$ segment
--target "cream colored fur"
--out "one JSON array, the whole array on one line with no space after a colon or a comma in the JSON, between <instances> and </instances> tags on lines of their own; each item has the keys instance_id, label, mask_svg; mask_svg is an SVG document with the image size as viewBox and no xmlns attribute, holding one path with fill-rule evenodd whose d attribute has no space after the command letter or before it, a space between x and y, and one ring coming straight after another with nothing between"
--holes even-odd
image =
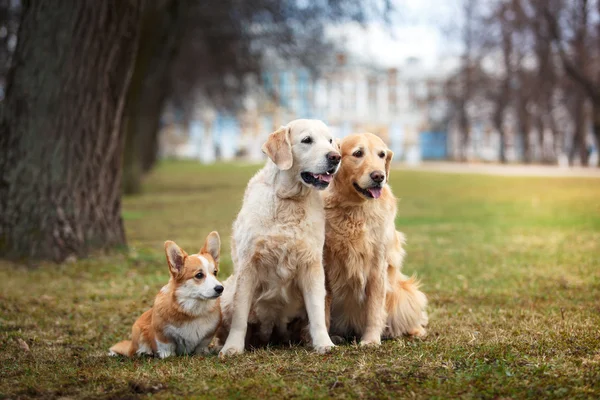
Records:
<instances>
[{"instance_id":1,"label":"cream colored fur","mask_svg":"<svg viewBox=\"0 0 600 400\"><path fill-rule=\"evenodd\" d=\"M341 141L342 164L329 189L323 193L326 213L326 237L324 255L330 317L330 334L346 336L357 335L361 345L378 345L382 337L395 337L405 334L421 336L425 334L427 300L414 279L404 276L401 271L404 254L403 246L404 236L395 230L396 200L387 184L389 177L390 165L393 154L378 136L370 134L351 135ZM378 186L371 177L374 172L381 173L385 178L381 184L380 198L370 198L355 187L366 190Z\"/></svg>"},{"instance_id":2,"label":"cream colored fur","mask_svg":"<svg viewBox=\"0 0 600 400\"><path fill-rule=\"evenodd\" d=\"M226 339L220 355L227 356L243 352L249 325L258 326L258 334L263 341L268 341L274 331L285 333L288 323L296 318L308 318L312 345L319 352L325 352L333 347L326 328L324 306L325 295L324 274L322 263L325 221L322 199L317 191L302 179L301 172L321 174L330 169L327 159L328 154L339 156L330 131L320 120L296 120L270 135L262 150L269 156L266 166L249 181L244 197L242 208L233 226L232 245L232 258L234 265L234 274L225 282L226 290L222 299L223 324L218 335L221 340ZM301 142L309 136L313 142L309 144Z\"/></svg>"},{"instance_id":3,"label":"cream colored fur","mask_svg":"<svg viewBox=\"0 0 600 400\"><path fill-rule=\"evenodd\" d=\"M339 158L339 153L327 126L319 120L297 120L271 134L262 149L270 158L265 166L248 183L241 211L233 225L232 250L234 273L225 283L226 289L222 300L223 322L218 337L227 339L219 355L226 356L243 352L249 325L258 326L258 335L264 341L268 341L274 331L285 333L288 323L297 317L308 318L313 348L319 352L326 352L333 347L325 322L325 277L322 264L325 235L325 218L322 201L318 192L300 176L303 171L321 175L332 168L326 156L333 154ZM302 143L309 136L312 143Z\"/></svg>"}]
</instances>

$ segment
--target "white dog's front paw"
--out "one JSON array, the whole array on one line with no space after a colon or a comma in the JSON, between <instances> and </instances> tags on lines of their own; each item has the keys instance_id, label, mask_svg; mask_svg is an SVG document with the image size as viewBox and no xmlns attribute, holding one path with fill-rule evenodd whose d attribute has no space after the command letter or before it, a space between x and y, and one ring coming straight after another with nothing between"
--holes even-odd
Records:
<instances>
[{"instance_id":1,"label":"white dog's front paw","mask_svg":"<svg viewBox=\"0 0 600 400\"><path fill-rule=\"evenodd\" d=\"M223 347L219 353L219 358L223 359L227 357L236 355L241 354L245 351L243 346L229 345L226 343Z\"/></svg>"},{"instance_id":2,"label":"white dog's front paw","mask_svg":"<svg viewBox=\"0 0 600 400\"><path fill-rule=\"evenodd\" d=\"M321 340L313 344L313 347L316 352L320 354L324 354L328 353L335 347L336 347L329 337L328 335L325 339Z\"/></svg>"}]
</instances>

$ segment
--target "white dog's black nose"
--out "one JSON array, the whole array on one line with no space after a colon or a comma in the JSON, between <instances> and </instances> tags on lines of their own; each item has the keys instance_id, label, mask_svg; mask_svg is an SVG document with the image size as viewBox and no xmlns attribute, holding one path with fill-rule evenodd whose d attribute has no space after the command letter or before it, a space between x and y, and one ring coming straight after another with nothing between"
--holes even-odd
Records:
<instances>
[{"instance_id":1,"label":"white dog's black nose","mask_svg":"<svg viewBox=\"0 0 600 400\"><path fill-rule=\"evenodd\" d=\"M339 163L341 159L341 155L338 152L332 151L328 153L327 154L326 156L330 164L335 165L339 164Z\"/></svg>"},{"instance_id":2,"label":"white dog's black nose","mask_svg":"<svg viewBox=\"0 0 600 400\"><path fill-rule=\"evenodd\" d=\"M220 285L216 285L214 289L216 293L217 293L221 294L224 290L224 286Z\"/></svg>"},{"instance_id":3,"label":"white dog's black nose","mask_svg":"<svg viewBox=\"0 0 600 400\"><path fill-rule=\"evenodd\" d=\"M380 183L385 179L385 176L383 172L381 171L375 171L370 174L371 179L375 182Z\"/></svg>"}]
</instances>

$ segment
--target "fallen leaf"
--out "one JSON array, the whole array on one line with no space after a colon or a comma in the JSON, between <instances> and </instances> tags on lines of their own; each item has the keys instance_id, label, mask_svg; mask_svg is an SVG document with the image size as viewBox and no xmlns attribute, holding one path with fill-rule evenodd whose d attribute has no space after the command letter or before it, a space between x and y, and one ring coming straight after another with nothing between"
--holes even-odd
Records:
<instances>
[{"instance_id":1,"label":"fallen leaf","mask_svg":"<svg viewBox=\"0 0 600 400\"><path fill-rule=\"evenodd\" d=\"M30 349L28 345L23 339L19 338L17 338L17 342L19 346L23 351L30 352Z\"/></svg>"}]
</instances>

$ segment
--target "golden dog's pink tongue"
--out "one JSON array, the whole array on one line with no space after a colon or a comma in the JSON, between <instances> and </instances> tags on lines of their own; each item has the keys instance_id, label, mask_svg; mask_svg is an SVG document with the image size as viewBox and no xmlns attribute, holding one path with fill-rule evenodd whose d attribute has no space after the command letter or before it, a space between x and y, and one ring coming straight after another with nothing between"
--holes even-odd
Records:
<instances>
[{"instance_id":1,"label":"golden dog's pink tongue","mask_svg":"<svg viewBox=\"0 0 600 400\"><path fill-rule=\"evenodd\" d=\"M382 188L371 188L367 189L369 193L370 193L372 197L376 199L380 197L381 196Z\"/></svg>"},{"instance_id":2,"label":"golden dog's pink tongue","mask_svg":"<svg viewBox=\"0 0 600 400\"><path fill-rule=\"evenodd\" d=\"M332 179L333 175L329 174L314 174L315 177L320 180L326 182L330 182Z\"/></svg>"}]
</instances>

